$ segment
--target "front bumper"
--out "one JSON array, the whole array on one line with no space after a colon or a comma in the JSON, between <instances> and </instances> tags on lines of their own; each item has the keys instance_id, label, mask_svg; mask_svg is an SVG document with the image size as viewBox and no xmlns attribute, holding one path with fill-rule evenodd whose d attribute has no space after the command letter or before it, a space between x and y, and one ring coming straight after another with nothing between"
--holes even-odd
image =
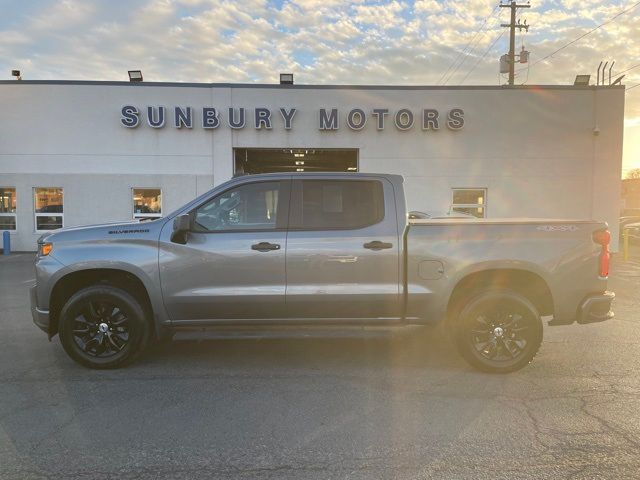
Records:
<instances>
[{"instance_id":1,"label":"front bumper","mask_svg":"<svg viewBox=\"0 0 640 480\"><path fill-rule=\"evenodd\" d=\"M49 334L49 323L50 325L49 311L41 310L38 308L37 301L37 286L33 285L30 289L30 294L31 312L33 320L36 326L37 326L46 333Z\"/></svg>"},{"instance_id":2,"label":"front bumper","mask_svg":"<svg viewBox=\"0 0 640 480\"><path fill-rule=\"evenodd\" d=\"M580 324L584 324L600 322L614 318L614 313L611 309L611 305L615 297L615 292L606 291L601 294L591 295L584 300L579 308L577 322Z\"/></svg>"}]
</instances>

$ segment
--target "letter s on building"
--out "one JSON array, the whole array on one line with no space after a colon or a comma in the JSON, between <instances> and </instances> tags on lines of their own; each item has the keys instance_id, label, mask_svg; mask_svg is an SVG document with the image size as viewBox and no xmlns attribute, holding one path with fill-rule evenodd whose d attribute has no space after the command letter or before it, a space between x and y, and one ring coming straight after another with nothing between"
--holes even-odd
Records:
<instances>
[{"instance_id":1,"label":"letter s on building","mask_svg":"<svg viewBox=\"0 0 640 480\"><path fill-rule=\"evenodd\" d=\"M136 107L130 105L122 106L121 113L122 116L121 121L122 125L128 128L134 128L138 126L140 122L139 113Z\"/></svg>"},{"instance_id":2,"label":"letter s on building","mask_svg":"<svg viewBox=\"0 0 640 480\"><path fill-rule=\"evenodd\" d=\"M464 110L460 108L454 108L449 111L448 116L447 125L449 129L454 130L459 130L463 128L464 124Z\"/></svg>"}]
</instances>

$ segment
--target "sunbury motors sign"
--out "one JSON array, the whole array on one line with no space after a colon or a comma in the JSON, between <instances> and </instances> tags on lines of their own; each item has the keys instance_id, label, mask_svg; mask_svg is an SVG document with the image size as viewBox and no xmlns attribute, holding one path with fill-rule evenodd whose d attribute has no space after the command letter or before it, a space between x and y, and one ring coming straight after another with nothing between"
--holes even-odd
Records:
<instances>
[{"instance_id":1,"label":"sunbury motors sign","mask_svg":"<svg viewBox=\"0 0 640 480\"><path fill-rule=\"evenodd\" d=\"M294 128L296 115L300 115L295 107L270 108L262 107L249 108L239 107L229 107L221 111L217 108L208 106L199 108L183 107L148 106L141 108L131 105L124 105L121 110L120 122L124 127L135 128L144 124L155 129L161 129L168 125L178 129L200 127L211 131L224 126L233 129L253 128L270 130L275 126L289 131ZM452 108L443 112L432 108L423 108L419 110L404 108L393 111L388 108L375 108L368 110L361 108L353 108L341 111L337 108L320 108L316 114L318 129L322 131L339 130L344 124L353 131L363 130L368 124L380 131L390 128L405 131L420 128L424 130L438 130L445 127L451 130L463 129L465 121L463 108Z\"/></svg>"}]
</instances>

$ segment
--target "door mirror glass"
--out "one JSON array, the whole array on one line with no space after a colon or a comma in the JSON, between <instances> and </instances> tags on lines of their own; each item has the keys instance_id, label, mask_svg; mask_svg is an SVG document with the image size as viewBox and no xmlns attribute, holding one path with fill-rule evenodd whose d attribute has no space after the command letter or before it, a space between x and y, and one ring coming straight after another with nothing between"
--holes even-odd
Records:
<instances>
[{"instance_id":1,"label":"door mirror glass","mask_svg":"<svg viewBox=\"0 0 640 480\"><path fill-rule=\"evenodd\" d=\"M176 243L187 244L187 239L188 233L190 229L191 219L189 214L183 214L176 217L173 222L173 229L171 237L172 242Z\"/></svg>"}]
</instances>

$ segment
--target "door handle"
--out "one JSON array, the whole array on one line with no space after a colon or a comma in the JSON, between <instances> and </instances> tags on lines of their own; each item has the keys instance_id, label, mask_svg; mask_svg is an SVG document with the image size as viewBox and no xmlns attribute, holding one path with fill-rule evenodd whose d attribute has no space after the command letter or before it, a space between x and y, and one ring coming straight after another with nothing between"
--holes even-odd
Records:
<instances>
[{"instance_id":1,"label":"door handle","mask_svg":"<svg viewBox=\"0 0 640 480\"><path fill-rule=\"evenodd\" d=\"M389 249L393 247L392 243L383 242L376 240L374 241L368 242L363 245L364 248L372 250L376 250Z\"/></svg>"},{"instance_id":2,"label":"door handle","mask_svg":"<svg viewBox=\"0 0 640 480\"><path fill-rule=\"evenodd\" d=\"M251 247L252 250L255 250L263 252L275 250L279 250L281 245L267 242L259 242L261 243L253 244Z\"/></svg>"}]
</instances>

